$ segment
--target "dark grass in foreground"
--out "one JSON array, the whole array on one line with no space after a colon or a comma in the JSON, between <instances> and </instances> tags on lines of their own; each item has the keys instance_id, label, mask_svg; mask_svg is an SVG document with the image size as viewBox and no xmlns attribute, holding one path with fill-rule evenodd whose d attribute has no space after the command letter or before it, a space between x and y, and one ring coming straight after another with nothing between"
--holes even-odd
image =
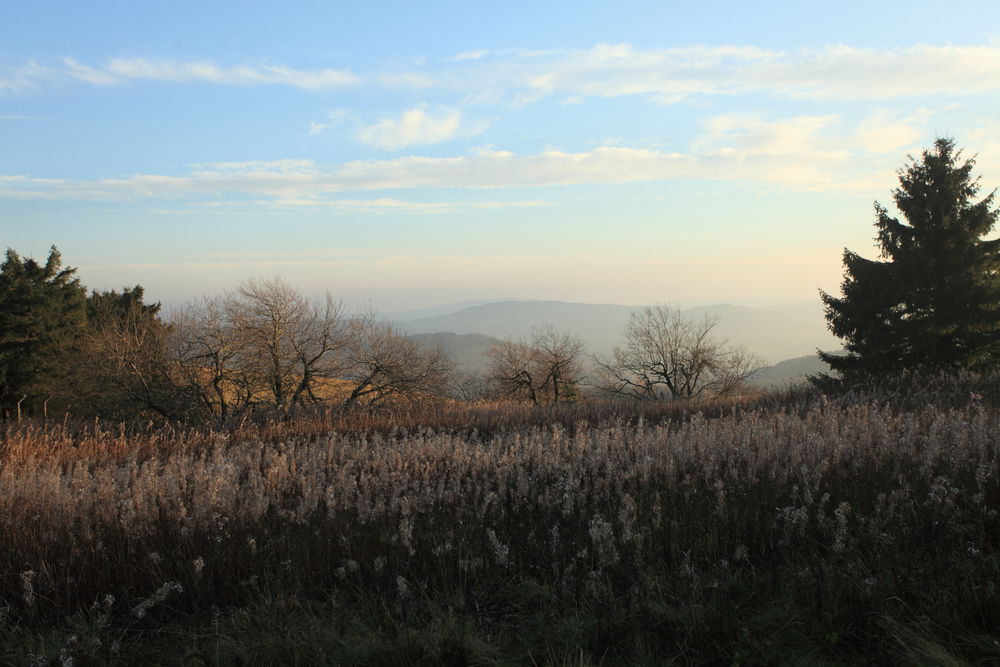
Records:
<instances>
[{"instance_id":1,"label":"dark grass in foreground","mask_svg":"<svg viewBox=\"0 0 1000 667\"><path fill-rule=\"evenodd\" d=\"M282 424L244 426L230 431L112 430L79 426L7 429L0 452L0 662L26 664L72 658L76 664L623 664L954 664L1000 660L1000 414L996 376L907 379L833 398L802 392L695 410L591 404L545 412L508 406L440 407L369 416L317 415Z\"/></svg>"}]
</instances>

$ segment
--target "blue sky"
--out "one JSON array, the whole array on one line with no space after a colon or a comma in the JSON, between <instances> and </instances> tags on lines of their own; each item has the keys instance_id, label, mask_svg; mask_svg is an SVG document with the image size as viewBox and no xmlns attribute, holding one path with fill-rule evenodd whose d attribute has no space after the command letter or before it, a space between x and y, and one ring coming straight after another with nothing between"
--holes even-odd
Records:
<instances>
[{"instance_id":1,"label":"blue sky","mask_svg":"<svg viewBox=\"0 0 1000 667\"><path fill-rule=\"evenodd\" d=\"M954 136L976 159L986 192L1000 183L1000 3L835 2L823 10L802 2L639 3L334 3L38 2L5 6L0 42L0 245L40 257L55 243L88 286L106 288L142 283L152 297L172 304L231 287L245 277L279 275L308 291L327 290L353 304L372 299L384 310L416 308L469 299L514 297L632 304L809 299L840 284L842 247L872 253L872 200L890 203L896 168L939 136Z\"/></svg>"}]
</instances>

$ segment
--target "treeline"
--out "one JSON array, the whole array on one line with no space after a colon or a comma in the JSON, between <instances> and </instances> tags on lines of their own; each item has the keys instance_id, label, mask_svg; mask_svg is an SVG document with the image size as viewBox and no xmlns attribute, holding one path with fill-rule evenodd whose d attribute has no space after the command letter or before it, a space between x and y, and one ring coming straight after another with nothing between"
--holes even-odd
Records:
<instances>
[{"instance_id":1,"label":"treeline","mask_svg":"<svg viewBox=\"0 0 1000 667\"><path fill-rule=\"evenodd\" d=\"M623 345L606 358L588 359L580 337L543 327L524 339L503 341L489 349L490 368L477 374L456 370L442 347L421 345L371 311L351 315L329 295L311 299L279 278L245 280L235 289L164 314L159 303L146 303L142 286L88 293L72 268L63 268L59 252L53 246L45 263L23 258L10 249L0 270L0 411L7 420L28 417L99 417L120 420L153 417L186 422L225 421L255 413L284 416L318 404L348 408L438 398L465 400L506 399L541 405L578 401L586 392L647 400L710 398L734 393L764 363L742 349L712 338L714 319L687 320L676 307L654 306L635 313L625 329Z\"/></svg>"},{"instance_id":2,"label":"treeline","mask_svg":"<svg viewBox=\"0 0 1000 667\"><path fill-rule=\"evenodd\" d=\"M311 299L279 279L243 281L236 290L190 304L165 318L158 303L146 303L142 287L88 293L71 268L62 268L60 253L53 246L45 263L23 258L10 249L0 270L0 409L6 418L63 416L127 419L152 416L181 421L223 420L255 411L283 414L317 403L367 404L445 393L452 368L442 349L423 347L371 313L348 317L333 298Z\"/></svg>"}]
</instances>

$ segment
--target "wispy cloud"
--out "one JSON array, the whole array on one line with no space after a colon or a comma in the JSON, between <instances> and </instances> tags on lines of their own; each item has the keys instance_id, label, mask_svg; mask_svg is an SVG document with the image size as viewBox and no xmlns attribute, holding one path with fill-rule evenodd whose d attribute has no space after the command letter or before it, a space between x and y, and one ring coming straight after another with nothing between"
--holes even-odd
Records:
<instances>
[{"instance_id":1,"label":"wispy cloud","mask_svg":"<svg viewBox=\"0 0 1000 667\"><path fill-rule=\"evenodd\" d=\"M723 115L708 119L703 124L706 131L695 143L696 149L717 153L739 153L743 155L780 154L815 152L817 144L817 134L822 130L838 123L840 118L833 114L820 116L803 116L773 121L767 121L753 115Z\"/></svg>"},{"instance_id":2,"label":"wispy cloud","mask_svg":"<svg viewBox=\"0 0 1000 667\"><path fill-rule=\"evenodd\" d=\"M348 71L332 69L306 70L296 69L281 65L242 65L223 67L208 61L179 63L141 59L115 59L110 61L103 71L115 83L117 79L158 80L176 82L201 81L229 85L286 85L307 90L322 90L341 87L355 83L358 79Z\"/></svg>"},{"instance_id":3,"label":"wispy cloud","mask_svg":"<svg viewBox=\"0 0 1000 667\"><path fill-rule=\"evenodd\" d=\"M65 198L74 185L70 182L60 179L51 179L31 177L20 175L8 175L0 174L0 198L15 199L54 199Z\"/></svg>"},{"instance_id":4,"label":"wispy cloud","mask_svg":"<svg viewBox=\"0 0 1000 667\"><path fill-rule=\"evenodd\" d=\"M1000 46L921 46L892 49L873 49L842 46L794 51L780 51L731 46L640 49L624 45L601 45L588 49L505 54L468 64L468 69L454 69L442 75L442 81L461 82L477 100L501 96L518 104L553 95L574 101L590 97L642 96L654 102L671 103L693 97L761 93L790 98L885 99L941 95L981 94L1000 91Z\"/></svg>"},{"instance_id":5,"label":"wispy cloud","mask_svg":"<svg viewBox=\"0 0 1000 667\"><path fill-rule=\"evenodd\" d=\"M359 260L307 260L290 258L269 260L263 259L251 259L236 261L195 261L173 262L122 263L112 264L91 264L81 263L76 267L83 271L125 270L132 271L177 271L184 272L194 270L236 270L243 271L281 268L288 267L308 267L331 268L355 265L359 264Z\"/></svg>"},{"instance_id":6,"label":"wispy cloud","mask_svg":"<svg viewBox=\"0 0 1000 667\"><path fill-rule=\"evenodd\" d=\"M595 97L641 96L655 103L672 103L694 97L760 93L787 98L841 99L893 99L941 95L958 96L1000 92L1000 45L993 43L979 46L948 46L926 45L887 49L835 45L824 48L783 51L740 46L694 46L659 49L639 49L627 44L601 44L587 49L468 51L439 62L418 62L357 74L341 68L302 69L282 64L219 64L209 60L178 61L149 58L115 58L98 65L68 58L58 61L0 65L0 94L27 93L74 81L98 86L119 85L132 81L201 82L223 85L284 85L308 91L320 91L361 84L382 89L435 89L454 92L464 100L485 103L525 104L551 95L572 101Z\"/></svg>"},{"instance_id":7,"label":"wispy cloud","mask_svg":"<svg viewBox=\"0 0 1000 667\"><path fill-rule=\"evenodd\" d=\"M490 51L486 49L470 51L460 53L453 56L448 60L457 61L479 60L490 53Z\"/></svg>"},{"instance_id":8,"label":"wispy cloud","mask_svg":"<svg viewBox=\"0 0 1000 667\"><path fill-rule=\"evenodd\" d=\"M312 121L310 125L309 134L319 134L326 130L338 127L348 120L353 119L353 115L346 109L333 109L327 111L325 120L321 121Z\"/></svg>"},{"instance_id":9,"label":"wispy cloud","mask_svg":"<svg viewBox=\"0 0 1000 667\"><path fill-rule=\"evenodd\" d=\"M247 208L278 211L296 209L311 209L333 214L390 214L394 213L414 215L445 214L460 213L481 210L490 210L512 208L534 208L550 206L550 202L542 200L510 201L432 202L409 201L391 198L359 199L349 199L304 195L302 196L284 196L276 198L234 202L230 201L212 202L197 205L191 212L203 212L205 206L222 210L237 208ZM170 213L176 211L160 211Z\"/></svg>"},{"instance_id":10,"label":"wispy cloud","mask_svg":"<svg viewBox=\"0 0 1000 667\"><path fill-rule=\"evenodd\" d=\"M855 130L853 141L865 150L873 152L885 152L907 147L922 139L925 135L924 126L933 115L933 111L926 109L918 109L907 115L901 116L880 108L871 114Z\"/></svg>"},{"instance_id":11,"label":"wispy cloud","mask_svg":"<svg viewBox=\"0 0 1000 667\"><path fill-rule=\"evenodd\" d=\"M75 82L101 86L123 85L133 81L146 81L180 83L206 83L235 86L268 85L285 85L309 91L320 91L344 87L357 83L358 79L351 71L327 68L307 70L280 65L258 64L252 65L244 64L225 66L206 60L184 62L135 58L115 58L102 65L86 64L70 57L52 64L42 64L34 61L18 66L0 66L0 93L17 94L38 91L48 86Z\"/></svg>"},{"instance_id":12,"label":"wispy cloud","mask_svg":"<svg viewBox=\"0 0 1000 667\"><path fill-rule=\"evenodd\" d=\"M394 150L415 145L429 145L453 139L461 133L467 136L477 134L485 128L482 124L463 128L462 114L456 110L440 110L429 112L423 107L406 110L397 118L385 118L370 126L363 128L358 137L363 143L387 150Z\"/></svg>"},{"instance_id":13,"label":"wispy cloud","mask_svg":"<svg viewBox=\"0 0 1000 667\"><path fill-rule=\"evenodd\" d=\"M681 180L724 180L763 184L803 191L869 192L883 189L892 182L891 167L899 161L898 151L924 136L919 129L932 112L921 109L901 118L878 110L853 126L834 114L773 119L749 115L723 115L704 120L702 133L685 152L606 144L583 152L567 152L554 149L522 155L488 146L454 157L407 156L388 159L367 159L327 165L304 159L197 164L183 175L144 173L121 178L82 181L34 178L22 175L0 176L0 198L62 198L124 200L132 199L193 200L201 207L271 207L320 208L334 212L399 213L433 213L544 205L544 200L502 201L416 202L387 197L342 197L343 193L429 189L459 189L474 190Z\"/></svg>"}]
</instances>

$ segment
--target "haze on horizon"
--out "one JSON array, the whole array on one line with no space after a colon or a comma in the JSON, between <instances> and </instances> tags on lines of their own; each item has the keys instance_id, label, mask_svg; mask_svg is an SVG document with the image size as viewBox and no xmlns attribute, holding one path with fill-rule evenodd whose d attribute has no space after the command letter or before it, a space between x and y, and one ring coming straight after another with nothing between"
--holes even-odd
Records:
<instances>
[{"instance_id":1,"label":"haze on horizon","mask_svg":"<svg viewBox=\"0 0 1000 667\"><path fill-rule=\"evenodd\" d=\"M896 170L940 135L953 136L976 160L985 193L1000 182L1000 5L960 2L843 2L822 9L791 2L715 2L692 7L662 3L502 3L380 3L351 8L313 1L280 8L269 3L16 3L6 9L0 38L0 245L40 259L54 243L88 287L106 289L141 283L151 299L177 303L232 287L245 277L278 275L307 291L328 290L351 304L373 300L381 311L414 310L470 300L533 299L622 304L804 301L839 287L843 246L873 256L872 200L890 205Z\"/></svg>"}]
</instances>

